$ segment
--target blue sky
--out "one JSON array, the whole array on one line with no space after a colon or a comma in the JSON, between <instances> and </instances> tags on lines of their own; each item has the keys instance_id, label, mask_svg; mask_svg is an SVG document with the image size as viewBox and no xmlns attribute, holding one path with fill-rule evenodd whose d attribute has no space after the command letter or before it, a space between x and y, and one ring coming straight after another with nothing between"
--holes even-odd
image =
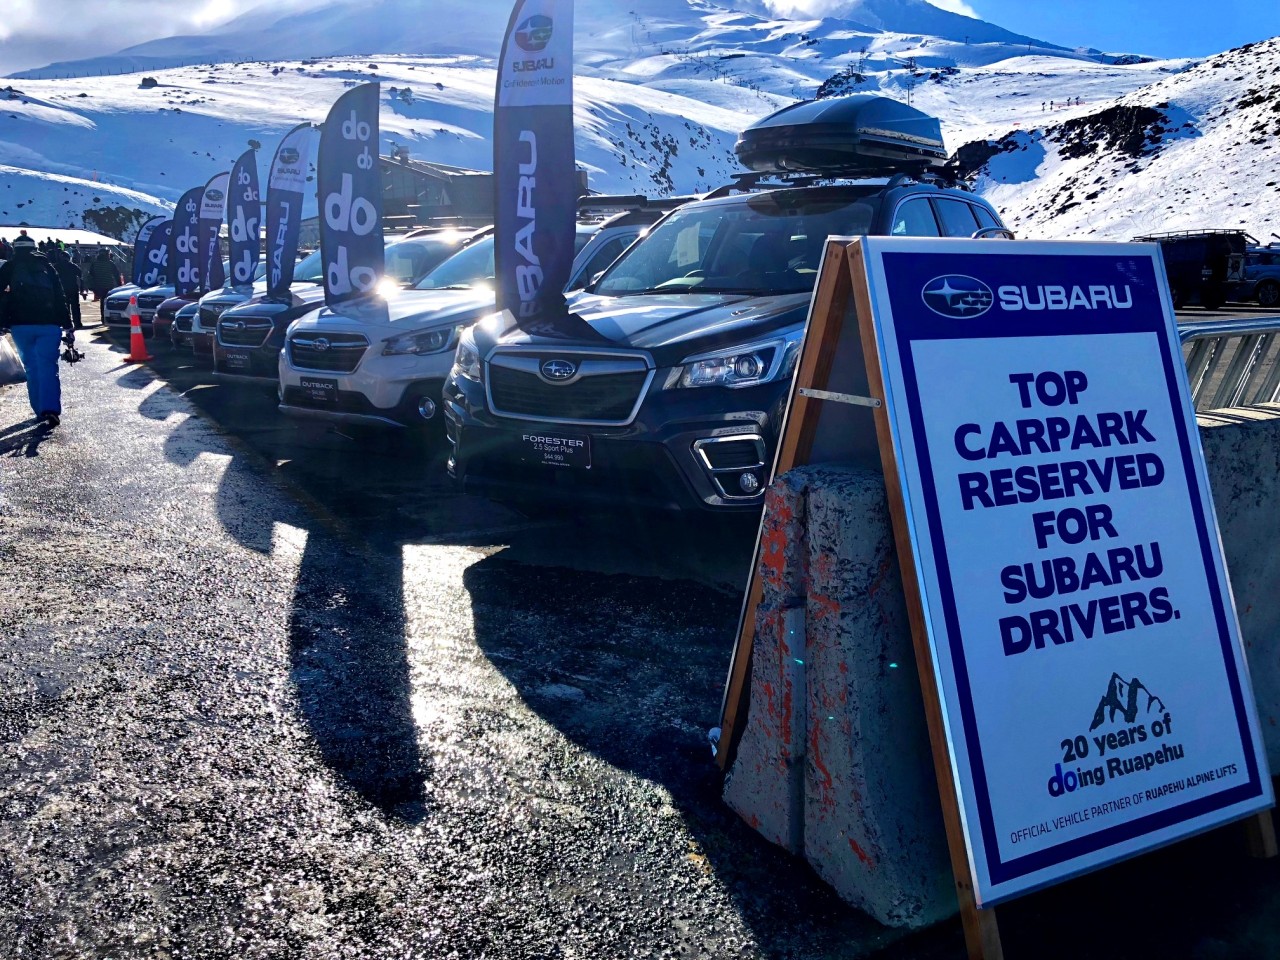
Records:
<instances>
[{"instance_id":1,"label":"blue sky","mask_svg":"<svg viewBox=\"0 0 1280 960\"><path fill-rule=\"evenodd\" d=\"M1067 46L1093 46L1110 51L1138 52L1161 57L1199 57L1280 34L1280 0L929 0L938 6L972 15L1020 33ZM0 4L0 75L54 61L112 53L131 44L179 33L202 32L258 5L282 15L287 9L317 8L332 0L38 0L3 0ZM758 0L763 3L837 14L856 0ZM511 0L476 0L477 11L497 10L503 18ZM633 0L636 9L644 10L646 0ZM717 0L727 6L734 6L734 0ZM424 9L429 9L431 0L423 0Z\"/></svg>"},{"instance_id":2,"label":"blue sky","mask_svg":"<svg viewBox=\"0 0 1280 960\"><path fill-rule=\"evenodd\" d=\"M1093 46L1103 50L1141 53L1159 57L1204 56L1280 34L1280 2L1273 0L1067 0L969 0L963 5L945 0L935 0L935 5L966 12L1013 31L1066 46Z\"/></svg>"}]
</instances>

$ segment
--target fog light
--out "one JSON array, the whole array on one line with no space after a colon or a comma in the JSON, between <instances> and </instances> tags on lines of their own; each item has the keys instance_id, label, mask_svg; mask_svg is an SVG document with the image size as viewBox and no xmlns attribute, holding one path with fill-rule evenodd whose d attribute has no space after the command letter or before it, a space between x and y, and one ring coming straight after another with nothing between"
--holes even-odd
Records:
<instances>
[{"instance_id":1,"label":"fog light","mask_svg":"<svg viewBox=\"0 0 1280 960\"><path fill-rule=\"evenodd\" d=\"M754 473L749 472L745 472L740 475L739 482L740 489L745 493L753 494L760 488L760 482Z\"/></svg>"},{"instance_id":2,"label":"fog light","mask_svg":"<svg viewBox=\"0 0 1280 960\"><path fill-rule=\"evenodd\" d=\"M417 410L422 419L429 420L435 415L437 407L434 401L427 397L423 397L419 399Z\"/></svg>"}]
</instances>

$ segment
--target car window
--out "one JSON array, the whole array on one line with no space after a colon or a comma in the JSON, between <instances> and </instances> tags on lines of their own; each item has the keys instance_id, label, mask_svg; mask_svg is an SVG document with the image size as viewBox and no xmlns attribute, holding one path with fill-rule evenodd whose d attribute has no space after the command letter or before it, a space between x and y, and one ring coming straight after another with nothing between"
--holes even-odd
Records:
<instances>
[{"instance_id":1,"label":"car window","mask_svg":"<svg viewBox=\"0 0 1280 960\"><path fill-rule=\"evenodd\" d=\"M978 230L978 224L971 205L961 200L942 198L934 198L933 203L941 221L944 235L951 237L970 237Z\"/></svg>"},{"instance_id":2,"label":"car window","mask_svg":"<svg viewBox=\"0 0 1280 960\"><path fill-rule=\"evenodd\" d=\"M927 198L923 197L909 198L898 206L890 229L890 236L939 236L937 224Z\"/></svg>"},{"instance_id":3,"label":"car window","mask_svg":"<svg viewBox=\"0 0 1280 960\"><path fill-rule=\"evenodd\" d=\"M988 208L981 204L971 204L971 210L977 217L980 229L993 228L1002 228L1002 224L999 221Z\"/></svg>"},{"instance_id":4,"label":"car window","mask_svg":"<svg viewBox=\"0 0 1280 960\"><path fill-rule=\"evenodd\" d=\"M733 203L693 204L673 212L611 265L596 286L594 292L611 297L643 292L688 293L707 292L758 295L807 292L812 289L825 240L830 235L863 235L869 231L877 205L874 199L845 194L816 197L808 190L780 190L741 198Z\"/></svg>"},{"instance_id":5,"label":"car window","mask_svg":"<svg viewBox=\"0 0 1280 960\"><path fill-rule=\"evenodd\" d=\"M305 256L295 267L294 278L296 282L307 282L322 283L324 279L324 271L320 250L315 250Z\"/></svg>"},{"instance_id":6,"label":"car window","mask_svg":"<svg viewBox=\"0 0 1280 960\"><path fill-rule=\"evenodd\" d=\"M583 267L578 278L581 283L585 283L608 267L634 239L636 234L628 232L603 241L591 255Z\"/></svg>"}]
</instances>

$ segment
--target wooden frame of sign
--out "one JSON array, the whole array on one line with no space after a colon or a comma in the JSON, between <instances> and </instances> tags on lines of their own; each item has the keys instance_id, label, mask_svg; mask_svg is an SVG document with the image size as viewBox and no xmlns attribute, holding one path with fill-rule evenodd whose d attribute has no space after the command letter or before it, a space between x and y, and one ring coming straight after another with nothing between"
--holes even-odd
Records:
<instances>
[{"instance_id":1,"label":"wooden frame of sign","mask_svg":"<svg viewBox=\"0 0 1280 960\"><path fill-rule=\"evenodd\" d=\"M936 776L968 954L974 960L995 960L1004 956L994 907L979 908L943 713L942 694L939 689L901 479L888 410L884 407L885 383L864 253L860 242L834 239L828 241L773 469L774 476L811 461L819 435L819 424L829 408L857 405L873 417L879 466L883 471L934 762ZM739 624L739 632L724 696L718 761L725 771L732 764L745 721L756 613L763 591L758 572L761 546L758 538L754 566ZM1245 819L1251 854L1264 857L1276 856L1276 838L1269 810ZM837 367L837 356L851 304L859 330L860 364L866 380L850 381L850 354Z\"/></svg>"}]
</instances>

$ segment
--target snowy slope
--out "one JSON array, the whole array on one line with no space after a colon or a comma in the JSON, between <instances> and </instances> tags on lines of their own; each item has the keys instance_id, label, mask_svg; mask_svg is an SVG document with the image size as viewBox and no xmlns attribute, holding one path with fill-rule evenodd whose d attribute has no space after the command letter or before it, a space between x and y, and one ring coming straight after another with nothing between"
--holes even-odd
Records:
<instances>
[{"instance_id":1,"label":"snowy slope","mask_svg":"<svg viewBox=\"0 0 1280 960\"><path fill-rule=\"evenodd\" d=\"M787 103L823 90L877 92L909 102L940 117L949 147L984 141L1009 147L982 169L977 185L1026 236L1122 236L1165 223L1190 180L1218 183L1193 164L1222 165L1218 128L1230 120L1210 115L1245 95L1241 62L1261 58L1251 71L1268 69L1270 44L1224 55L1188 71L1190 61L1148 61L1117 65L1112 56L1066 49L938 10L920 0L848 0L838 17L791 19L777 16L760 0L738 0L739 10L705 0L653 0L634 10L611 0L577 0L577 152L593 189L604 192L691 193L716 187L737 171L731 148L741 127ZM149 71L159 85L143 89L140 74L21 80L0 94L0 173L0 215L62 226L96 205L120 205L147 213L226 167L250 140L263 144L263 167L280 135L299 120L321 121L335 98L352 83L375 78L383 83L382 151L405 146L415 158L482 169L490 166L495 47L509 3L490 0L433 0L431 18L422 17L420 0L341 2L303 14L280 0L200 37L154 41L112 60L115 70L135 56L171 63L191 56L241 59ZM1126 108L1172 101L1168 122L1188 122L1186 142L1166 143L1159 156L1120 160L1107 146L1097 156L1078 156L1057 141L1107 139L1094 128L1125 122ZM1269 222L1261 202L1252 211L1230 193L1267 192L1270 132L1241 147L1220 192L1208 193L1196 211L1177 208L1197 225L1236 225L1242 215L1264 236ZM997 147L966 152L980 166ZM1079 190L1085 170L1099 183ZM90 61L65 67L84 74ZM316 54L322 48L361 55ZM412 103L395 95L411 87Z\"/></svg>"},{"instance_id":2,"label":"snowy slope","mask_svg":"<svg viewBox=\"0 0 1280 960\"><path fill-rule=\"evenodd\" d=\"M977 188L1002 211L1020 235L1049 238L1124 239L1157 231L1208 228L1242 228L1264 242L1280 233L1280 37L1220 54L1187 71L1085 111L1072 118L1011 133L998 142L1000 151L982 166Z\"/></svg>"}]
</instances>

